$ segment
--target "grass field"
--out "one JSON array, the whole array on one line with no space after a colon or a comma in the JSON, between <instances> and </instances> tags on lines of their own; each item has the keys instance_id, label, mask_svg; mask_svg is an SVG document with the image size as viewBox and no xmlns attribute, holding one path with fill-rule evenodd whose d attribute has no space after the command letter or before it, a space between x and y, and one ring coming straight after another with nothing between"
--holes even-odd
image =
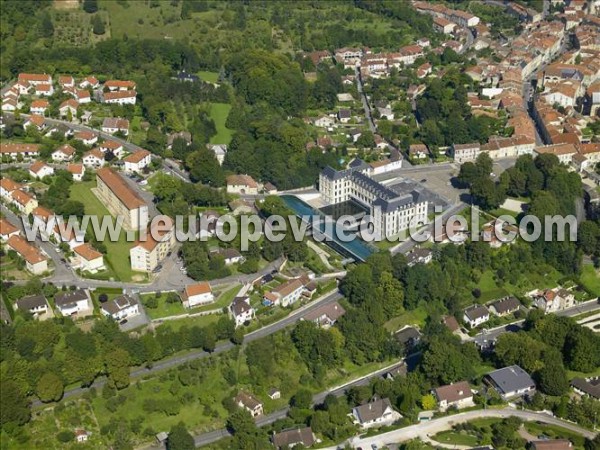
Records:
<instances>
[{"instance_id":1,"label":"grass field","mask_svg":"<svg viewBox=\"0 0 600 450\"><path fill-rule=\"evenodd\" d=\"M470 446L475 446L479 444L479 441L477 437L466 433L467 432L457 432L448 430L450 431L444 431L434 435L432 439L443 444L459 445Z\"/></svg>"},{"instance_id":2,"label":"grass field","mask_svg":"<svg viewBox=\"0 0 600 450\"><path fill-rule=\"evenodd\" d=\"M551 439L569 439L574 444L575 448L583 448L585 438L578 434L564 428L558 426L546 424L539 424L535 422L526 422L524 425L525 429L531 434L535 436L539 436L543 435Z\"/></svg>"},{"instance_id":3,"label":"grass field","mask_svg":"<svg viewBox=\"0 0 600 450\"><path fill-rule=\"evenodd\" d=\"M156 319L171 316L179 315L187 313L185 309L180 301L174 303L170 303L166 301L168 294L166 293L161 293L158 298L158 308L151 308L147 306L147 302L149 298L155 297L155 293L150 293L148 294L143 294L140 296L145 307L145 309L151 319Z\"/></svg>"},{"instance_id":4,"label":"grass field","mask_svg":"<svg viewBox=\"0 0 600 450\"><path fill-rule=\"evenodd\" d=\"M591 265L585 265L583 268L582 273L580 277L580 281L586 289L593 293L592 294L600 296L600 275L596 269Z\"/></svg>"},{"instance_id":5,"label":"grass field","mask_svg":"<svg viewBox=\"0 0 600 450\"><path fill-rule=\"evenodd\" d=\"M228 116L231 109L231 105L224 103L212 103L211 105L210 116L215 123L217 131L217 134L211 138L210 143L215 144L229 144L232 136L232 130L228 129L225 125Z\"/></svg>"},{"instance_id":6,"label":"grass field","mask_svg":"<svg viewBox=\"0 0 600 450\"><path fill-rule=\"evenodd\" d=\"M219 75L217 72L202 71L200 71L196 73L201 79L201 80L212 83L217 83Z\"/></svg>"},{"instance_id":7,"label":"grass field","mask_svg":"<svg viewBox=\"0 0 600 450\"><path fill-rule=\"evenodd\" d=\"M416 310L403 312L401 316L396 317L386 322L385 327L389 332L394 332L407 325L417 325L421 327L425 326L425 321L429 314L422 308L417 308Z\"/></svg>"},{"instance_id":8,"label":"grass field","mask_svg":"<svg viewBox=\"0 0 600 450\"><path fill-rule=\"evenodd\" d=\"M111 242L108 238L103 241L107 249L107 254L104 259L118 281L142 281L143 275L134 273L130 268L129 251L133 242L126 242L125 231L121 230L118 242ZM91 189L97 185L94 181L73 184L71 188L70 199L82 202L85 207L85 213L88 215L94 215L99 217L111 215L107 209L93 193Z\"/></svg>"}]
</instances>

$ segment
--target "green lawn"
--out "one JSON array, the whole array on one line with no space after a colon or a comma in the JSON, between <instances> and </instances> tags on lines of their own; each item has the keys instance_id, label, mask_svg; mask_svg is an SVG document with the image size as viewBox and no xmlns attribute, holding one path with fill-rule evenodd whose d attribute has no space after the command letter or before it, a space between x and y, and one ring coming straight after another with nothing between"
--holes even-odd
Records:
<instances>
[{"instance_id":1,"label":"green lawn","mask_svg":"<svg viewBox=\"0 0 600 450\"><path fill-rule=\"evenodd\" d=\"M215 123L217 132L217 134L211 138L210 143L215 144L229 144L232 136L232 130L228 129L225 125L228 116L232 105L224 103L211 103L210 116Z\"/></svg>"},{"instance_id":2,"label":"green lawn","mask_svg":"<svg viewBox=\"0 0 600 450\"><path fill-rule=\"evenodd\" d=\"M583 268L582 273L580 277L580 281L582 285L594 295L600 295L600 276L596 270L592 265L584 265Z\"/></svg>"},{"instance_id":3,"label":"green lawn","mask_svg":"<svg viewBox=\"0 0 600 450\"><path fill-rule=\"evenodd\" d=\"M118 241L114 242L110 241L108 237L102 242L106 245L107 251L105 258L106 264L113 273L116 281L142 281L146 279L146 275L136 273L131 270L129 258L129 251L134 243L126 241L125 231L121 230ZM85 211L87 215L94 215L99 217L106 216L110 216L109 212L91 190L97 185L95 181L72 184L70 198L83 203L85 207Z\"/></svg>"},{"instance_id":4,"label":"green lawn","mask_svg":"<svg viewBox=\"0 0 600 450\"><path fill-rule=\"evenodd\" d=\"M470 446L475 446L479 444L478 438L465 432L458 432L448 430L450 431L444 431L434 435L432 439L438 442L445 444L459 445Z\"/></svg>"},{"instance_id":5,"label":"green lawn","mask_svg":"<svg viewBox=\"0 0 600 450\"><path fill-rule=\"evenodd\" d=\"M535 422L526 422L524 425L525 429L531 434L535 436L544 435L551 439L568 439L573 443L576 448L582 448L584 444L584 437L578 434L564 428L558 426L546 424L539 424Z\"/></svg>"},{"instance_id":6,"label":"green lawn","mask_svg":"<svg viewBox=\"0 0 600 450\"><path fill-rule=\"evenodd\" d=\"M219 75L217 72L202 71L200 71L196 73L201 79L201 80L212 83L217 83Z\"/></svg>"},{"instance_id":7,"label":"green lawn","mask_svg":"<svg viewBox=\"0 0 600 450\"><path fill-rule=\"evenodd\" d=\"M426 312L424 308L420 307L414 310L404 312L399 316L391 319L385 324L385 328L390 332L394 332L407 325L417 325L423 327L428 316L427 310Z\"/></svg>"},{"instance_id":8,"label":"green lawn","mask_svg":"<svg viewBox=\"0 0 600 450\"><path fill-rule=\"evenodd\" d=\"M147 312L151 319L156 319L171 316L179 315L187 313L185 309L180 301L174 303L170 303L166 301L168 294L162 292L158 298L158 308L150 308L146 306L149 298L155 297L155 293L150 293L148 294L143 294L140 296Z\"/></svg>"},{"instance_id":9,"label":"green lawn","mask_svg":"<svg viewBox=\"0 0 600 450\"><path fill-rule=\"evenodd\" d=\"M131 122L131 128L130 137L130 141L138 145L142 145L146 139L146 133L141 127L141 123L143 119L141 116L134 116Z\"/></svg>"}]
</instances>

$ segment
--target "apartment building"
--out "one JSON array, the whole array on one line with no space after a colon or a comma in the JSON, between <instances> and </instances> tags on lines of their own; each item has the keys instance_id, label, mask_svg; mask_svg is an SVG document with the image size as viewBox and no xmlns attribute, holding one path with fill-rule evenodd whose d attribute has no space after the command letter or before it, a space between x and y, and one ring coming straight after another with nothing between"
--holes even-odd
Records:
<instances>
[{"instance_id":1,"label":"apartment building","mask_svg":"<svg viewBox=\"0 0 600 450\"><path fill-rule=\"evenodd\" d=\"M148 211L148 206L144 200L130 187L124 179L110 168L101 168L96 173L97 186L93 193L101 200L113 216L124 216L123 227L130 230L140 230L146 228L149 220Z\"/></svg>"},{"instance_id":2,"label":"apartment building","mask_svg":"<svg viewBox=\"0 0 600 450\"><path fill-rule=\"evenodd\" d=\"M174 224L171 218L167 216L159 216L160 220L155 223L161 223L160 227L157 226L148 232L145 240L136 241L134 245L130 250L130 261L132 270L144 272L152 272L173 248L175 243L175 239Z\"/></svg>"}]
</instances>

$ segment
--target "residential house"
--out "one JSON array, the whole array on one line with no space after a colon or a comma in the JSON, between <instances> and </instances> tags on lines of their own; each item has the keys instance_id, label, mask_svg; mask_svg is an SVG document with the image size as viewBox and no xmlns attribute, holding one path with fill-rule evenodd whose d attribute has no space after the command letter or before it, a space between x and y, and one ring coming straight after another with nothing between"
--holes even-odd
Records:
<instances>
[{"instance_id":1,"label":"residential house","mask_svg":"<svg viewBox=\"0 0 600 450\"><path fill-rule=\"evenodd\" d=\"M0 143L0 157L5 158L16 159L20 155L24 159L34 158L38 157L40 145L38 144L31 144L9 143Z\"/></svg>"},{"instance_id":2,"label":"residential house","mask_svg":"<svg viewBox=\"0 0 600 450\"><path fill-rule=\"evenodd\" d=\"M60 75L58 79L58 83L61 88L73 88L75 85L75 80L73 76L67 75Z\"/></svg>"},{"instance_id":3,"label":"residential house","mask_svg":"<svg viewBox=\"0 0 600 450\"><path fill-rule=\"evenodd\" d=\"M52 84L38 84L34 86L35 91L35 95L42 96L52 96L54 93L54 89Z\"/></svg>"},{"instance_id":4,"label":"residential house","mask_svg":"<svg viewBox=\"0 0 600 450\"><path fill-rule=\"evenodd\" d=\"M421 334L417 328L406 326L394 334L394 338L402 345L406 352L410 351L420 342Z\"/></svg>"},{"instance_id":5,"label":"residential house","mask_svg":"<svg viewBox=\"0 0 600 450\"><path fill-rule=\"evenodd\" d=\"M244 296L242 297L235 297L232 302L229 306L229 314L231 318L235 321L236 328L252 320L255 316L255 309L251 306L249 297Z\"/></svg>"},{"instance_id":6,"label":"residential house","mask_svg":"<svg viewBox=\"0 0 600 450\"><path fill-rule=\"evenodd\" d=\"M125 219L123 225L124 228L132 230L142 230L146 228L149 220L148 211L148 206L138 193L118 174L109 168L100 168L96 173L97 188L94 192L97 197L102 201L112 215L117 216L122 215Z\"/></svg>"},{"instance_id":7,"label":"residential house","mask_svg":"<svg viewBox=\"0 0 600 450\"><path fill-rule=\"evenodd\" d=\"M271 291L266 293L264 297L267 304L280 305L284 307L291 305L301 298L302 293L304 289L304 285L300 279L292 279L286 281ZM271 294L268 297L267 294Z\"/></svg>"},{"instance_id":8,"label":"residential house","mask_svg":"<svg viewBox=\"0 0 600 450\"><path fill-rule=\"evenodd\" d=\"M456 162L461 164L468 161L474 161L481 152L481 147L479 143L470 143L468 144L452 144L450 151L450 155Z\"/></svg>"},{"instance_id":9,"label":"residential house","mask_svg":"<svg viewBox=\"0 0 600 450\"><path fill-rule=\"evenodd\" d=\"M267 394L268 395L270 399L274 400L282 398L281 397L281 391L278 389L273 387L271 388L270 388Z\"/></svg>"},{"instance_id":10,"label":"residential house","mask_svg":"<svg viewBox=\"0 0 600 450\"><path fill-rule=\"evenodd\" d=\"M113 154L118 158L122 158L124 150L123 145L119 142L112 140L106 140L98 145L98 149L104 153L109 152L109 151Z\"/></svg>"},{"instance_id":11,"label":"residential house","mask_svg":"<svg viewBox=\"0 0 600 450\"><path fill-rule=\"evenodd\" d=\"M68 164L66 170L71 173L74 181L82 181L83 177L85 173L85 166L82 164L77 163L75 164Z\"/></svg>"},{"instance_id":12,"label":"residential house","mask_svg":"<svg viewBox=\"0 0 600 450\"><path fill-rule=\"evenodd\" d=\"M335 125L335 121L332 117L324 115L318 118L313 122L316 127L327 128L333 127Z\"/></svg>"},{"instance_id":13,"label":"residential house","mask_svg":"<svg viewBox=\"0 0 600 450\"><path fill-rule=\"evenodd\" d=\"M33 222L33 226L40 230L41 235L47 238L51 235L53 230L57 223L57 219L55 214L50 210L41 206L38 206L32 210Z\"/></svg>"},{"instance_id":14,"label":"residential house","mask_svg":"<svg viewBox=\"0 0 600 450\"><path fill-rule=\"evenodd\" d=\"M308 448L317 442L316 438L311 428L312 427L305 427L290 430L282 431L273 435L272 440L274 446L278 449L290 449L298 445L302 448Z\"/></svg>"},{"instance_id":15,"label":"residential house","mask_svg":"<svg viewBox=\"0 0 600 450\"><path fill-rule=\"evenodd\" d=\"M531 441L530 446L530 450L572 450L573 446L572 442L567 439L546 439L542 440Z\"/></svg>"},{"instance_id":16,"label":"residential house","mask_svg":"<svg viewBox=\"0 0 600 450\"><path fill-rule=\"evenodd\" d=\"M24 297L16 301L16 305L17 309L27 312L31 314L36 318L40 316L44 315L49 311L50 307L46 298L42 295L33 295Z\"/></svg>"},{"instance_id":17,"label":"residential house","mask_svg":"<svg viewBox=\"0 0 600 450\"><path fill-rule=\"evenodd\" d=\"M38 205L38 201L31 195L29 193L22 190L16 190L11 193L11 197L12 203L21 213L27 215L31 213Z\"/></svg>"},{"instance_id":18,"label":"residential house","mask_svg":"<svg viewBox=\"0 0 600 450\"><path fill-rule=\"evenodd\" d=\"M222 257L224 259L225 265L230 265L238 263L243 262L244 258L242 254L238 250L234 248L228 248L224 249L217 249L209 252L209 257L212 258L216 256Z\"/></svg>"},{"instance_id":19,"label":"residential house","mask_svg":"<svg viewBox=\"0 0 600 450\"><path fill-rule=\"evenodd\" d=\"M508 315L518 311L521 306L520 301L516 298L512 296L508 296L503 298L502 298L495 301L490 304L489 309L492 313L500 317Z\"/></svg>"},{"instance_id":20,"label":"residential house","mask_svg":"<svg viewBox=\"0 0 600 450\"><path fill-rule=\"evenodd\" d=\"M388 397L383 399L378 399L356 407L352 411L352 415L354 419L354 423L358 424L362 429L391 425L402 417L398 412L394 410Z\"/></svg>"},{"instance_id":21,"label":"residential house","mask_svg":"<svg viewBox=\"0 0 600 450\"><path fill-rule=\"evenodd\" d=\"M54 303L59 312L65 317L72 316L76 314L87 313L91 313L93 310L92 302L87 291L83 289L76 289L78 290L59 293L54 296Z\"/></svg>"},{"instance_id":22,"label":"residential house","mask_svg":"<svg viewBox=\"0 0 600 450\"><path fill-rule=\"evenodd\" d=\"M10 222L3 218L0 218L0 239L3 243L7 241L10 237L14 236L18 236L20 233L19 229L11 224Z\"/></svg>"},{"instance_id":23,"label":"residential house","mask_svg":"<svg viewBox=\"0 0 600 450\"><path fill-rule=\"evenodd\" d=\"M151 153L148 151L143 149L129 155L123 159L124 163L124 169L126 173L141 172L145 168L150 165L151 161Z\"/></svg>"},{"instance_id":24,"label":"residential house","mask_svg":"<svg viewBox=\"0 0 600 450\"><path fill-rule=\"evenodd\" d=\"M227 186L227 193L243 194L250 195L258 195L258 185L254 179L251 176L243 174L245 175L232 175L228 176L226 180Z\"/></svg>"},{"instance_id":25,"label":"residential house","mask_svg":"<svg viewBox=\"0 0 600 450\"><path fill-rule=\"evenodd\" d=\"M51 156L53 161L58 162L71 161L74 156L76 151L75 148L67 144L64 144L53 152Z\"/></svg>"},{"instance_id":26,"label":"residential house","mask_svg":"<svg viewBox=\"0 0 600 450\"><path fill-rule=\"evenodd\" d=\"M74 93L74 99L80 104L86 104L91 102L91 96L89 91L84 89L76 89Z\"/></svg>"},{"instance_id":27,"label":"residential house","mask_svg":"<svg viewBox=\"0 0 600 450\"><path fill-rule=\"evenodd\" d=\"M349 109L340 109L337 114L338 120L342 123L346 124L350 121L352 117L351 112Z\"/></svg>"},{"instance_id":28,"label":"residential house","mask_svg":"<svg viewBox=\"0 0 600 450\"><path fill-rule=\"evenodd\" d=\"M2 111L13 112L17 110L20 106L19 101L15 98L3 98L2 103L1 109Z\"/></svg>"},{"instance_id":29,"label":"residential house","mask_svg":"<svg viewBox=\"0 0 600 450\"><path fill-rule=\"evenodd\" d=\"M59 138L70 139L74 133L72 129L66 125L61 123L60 124L49 126L45 131L44 137L51 137L56 138L57 135Z\"/></svg>"},{"instance_id":30,"label":"residential house","mask_svg":"<svg viewBox=\"0 0 600 450\"><path fill-rule=\"evenodd\" d=\"M102 131L109 134L114 134L120 132L126 136L129 134L129 120L121 118L108 117L103 120L102 127Z\"/></svg>"},{"instance_id":31,"label":"residential house","mask_svg":"<svg viewBox=\"0 0 600 450\"><path fill-rule=\"evenodd\" d=\"M362 134L362 131L358 130L359 129L354 129L349 132L347 136L350 138L353 143L356 143Z\"/></svg>"},{"instance_id":32,"label":"residential house","mask_svg":"<svg viewBox=\"0 0 600 450\"><path fill-rule=\"evenodd\" d=\"M463 320L472 328L474 328L488 321L490 317L489 310L485 306L479 305L474 305L464 310Z\"/></svg>"},{"instance_id":33,"label":"residential house","mask_svg":"<svg viewBox=\"0 0 600 450\"><path fill-rule=\"evenodd\" d=\"M409 148L409 155L411 158L418 159L425 159L429 156L430 152L428 148L425 144L412 144Z\"/></svg>"},{"instance_id":34,"label":"residential house","mask_svg":"<svg viewBox=\"0 0 600 450\"><path fill-rule=\"evenodd\" d=\"M33 128L39 131L43 130L45 127L45 119L43 116L36 114L31 114L28 119L24 122L23 127L24 129Z\"/></svg>"},{"instance_id":35,"label":"residential house","mask_svg":"<svg viewBox=\"0 0 600 450\"><path fill-rule=\"evenodd\" d=\"M120 321L136 315L140 314L140 308L138 300L129 295L122 295L102 304L100 310L105 316L110 317L115 320Z\"/></svg>"},{"instance_id":36,"label":"residential house","mask_svg":"<svg viewBox=\"0 0 600 450\"><path fill-rule=\"evenodd\" d=\"M486 375L484 379L486 383L495 388L501 396L505 399L530 393L534 391L536 386L531 376L520 367L516 365L513 365L493 371Z\"/></svg>"},{"instance_id":37,"label":"residential house","mask_svg":"<svg viewBox=\"0 0 600 450\"><path fill-rule=\"evenodd\" d=\"M173 248L175 244L175 231L173 221L169 216L156 216L161 219L153 219L153 228L146 233L145 239L136 241L134 245L130 250L130 261L132 270L136 271L151 272L155 270L161 262ZM138 219L132 216L132 220Z\"/></svg>"},{"instance_id":38,"label":"residential house","mask_svg":"<svg viewBox=\"0 0 600 450\"><path fill-rule=\"evenodd\" d=\"M84 154L82 159L84 167L95 168L99 168L103 166L105 162L104 154L97 148L95 148Z\"/></svg>"},{"instance_id":39,"label":"residential house","mask_svg":"<svg viewBox=\"0 0 600 450\"><path fill-rule=\"evenodd\" d=\"M92 76L88 76L80 82L79 87L83 89L85 89L89 88L94 89L98 88L100 84L96 77Z\"/></svg>"},{"instance_id":40,"label":"residential house","mask_svg":"<svg viewBox=\"0 0 600 450\"><path fill-rule=\"evenodd\" d=\"M399 58L397 58L400 62L406 66L412 65L419 58L424 56L424 52L422 47L418 45L409 45L399 49Z\"/></svg>"},{"instance_id":41,"label":"residential house","mask_svg":"<svg viewBox=\"0 0 600 450\"><path fill-rule=\"evenodd\" d=\"M167 136L167 149L172 149L173 143L176 139L183 139L185 142L187 147L188 146L192 143L192 136L190 132L186 131L179 131L181 132L172 133Z\"/></svg>"},{"instance_id":42,"label":"residential house","mask_svg":"<svg viewBox=\"0 0 600 450\"><path fill-rule=\"evenodd\" d=\"M30 108L30 112L33 114L44 116L50 104L47 100L34 100L31 104Z\"/></svg>"},{"instance_id":43,"label":"residential house","mask_svg":"<svg viewBox=\"0 0 600 450\"><path fill-rule=\"evenodd\" d=\"M37 179L41 179L47 176L50 176L54 174L54 170L52 167L41 161L36 161L30 166L29 171L30 176Z\"/></svg>"},{"instance_id":44,"label":"residential house","mask_svg":"<svg viewBox=\"0 0 600 450\"><path fill-rule=\"evenodd\" d=\"M463 381L436 388L432 391L437 401L439 409L443 412L452 407L460 409L474 406L473 398L473 394L467 381Z\"/></svg>"},{"instance_id":45,"label":"residential house","mask_svg":"<svg viewBox=\"0 0 600 450\"><path fill-rule=\"evenodd\" d=\"M127 91L136 89L136 84L134 81L126 80L107 80L104 84L104 88L110 91Z\"/></svg>"},{"instance_id":46,"label":"residential house","mask_svg":"<svg viewBox=\"0 0 600 450\"><path fill-rule=\"evenodd\" d=\"M21 258L25 260L27 270L34 275L40 275L48 271L48 267L47 263L48 259L38 248L30 244L29 242L19 235L13 235L8 238L6 243L8 247L16 252Z\"/></svg>"},{"instance_id":47,"label":"residential house","mask_svg":"<svg viewBox=\"0 0 600 450\"><path fill-rule=\"evenodd\" d=\"M90 146L96 144L98 141L98 135L95 133L91 131L83 130L85 131L79 131L75 133L74 138L74 139L82 141L84 145Z\"/></svg>"},{"instance_id":48,"label":"residential house","mask_svg":"<svg viewBox=\"0 0 600 450\"><path fill-rule=\"evenodd\" d=\"M573 306L575 303L575 298L573 293L565 289L560 289L555 289L535 290L527 294L532 298L534 306L547 313L554 312Z\"/></svg>"},{"instance_id":49,"label":"residential house","mask_svg":"<svg viewBox=\"0 0 600 450\"><path fill-rule=\"evenodd\" d=\"M122 105L127 104L136 105L136 100L137 92L132 90L127 91L107 92L103 94L103 99L104 103L109 104L118 104Z\"/></svg>"},{"instance_id":50,"label":"residential house","mask_svg":"<svg viewBox=\"0 0 600 450\"><path fill-rule=\"evenodd\" d=\"M215 157L221 166L223 163L228 149L227 145L223 144L207 144L207 147L214 153Z\"/></svg>"},{"instance_id":51,"label":"residential house","mask_svg":"<svg viewBox=\"0 0 600 450\"><path fill-rule=\"evenodd\" d=\"M72 251L76 247L77 247L85 243L84 238L85 232L78 234L75 232L75 228L70 228L65 225L61 217L60 216L56 218L56 223L53 229L52 235L57 243L66 243Z\"/></svg>"},{"instance_id":52,"label":"residential house","mask_svg":"<svg viewBox=\"0 0 600 450\"><path fill-rule=\"evenodd\" d=\"M234 399L235 404L239 406L238 407L246 409L251 415L254 418L261 416L264 412L263 404L255 397L248 393L241 391Z\"/></svg>"},{"instance_id":53,"label":"residential house","mask_svg":"<svg viewBox=\"0 0 600 450\"><path fill-rule=\"evenodd\" d=\"M75 256L73 259L74 267L80 269L85 272L95 273L105 268L103 254L99 252L88 243L84 243L73 248Z\"/></svg>"},{"instance_id":54,"label":"residential house","mask_svg":"<svg viewBox=\"0 0 600 450\"><path fill-rule=\"evenodd\" d=\"M566 144L561 144L535 147L534 152L536 156L542 154L554 154L558 158L560 162L566 164L570 164L573 157L577 152L575 145L568 143L564 143Z\"/></svg>"},{"instance_id":55,"label":"residential house","mask_svg":"<svg viewBox=\"0 0 600 450\"><path fill-rule=\"evenodd\" d=\"M183 306L186 308L191 308L208 304L213 303L215 299L210 284L207 282L201 282L195 284L186 286L181 295Z\"/></svg>"},{"instance_id":56,"label":"residential house","mask_svg":"<svg viewBox=\"0 0 600 450\"><path fill-rule=\"evenodd\" d=\"M600 377L596 376L597 377L583 378L574 378L571 383L571 385L576 393L583 396L588 396L597 400L600 400Z\"/></svg>"},{"instance_id":57,"label":"residential house","mask_svg":"<svg viewBox=\"0 0 600 450\"><path fill-rule=\"evenodd\" d=\"M416 264L427 264L431 262L433 257L433 253L430 249L422 248L417 248L412 251L406 255L407 259L407 265L410 267Z\"/></svg>"},{"instance_id":58,"label":"residential house","mask_svg":"<svg viewBox=\"0 0 600 450\"><path fill-rule=\"evenodd\" d=\"M435 31L445 34L449 34L453 33L457 25L453 23L442 17L433 17L433 27Z\"/></svg>"},{"instance_id":59,"label":"residential house","mask_svg":"<svg viewBox=\"0 0 600 450\"><path fill-rule=\"evenodd\" d=\"M306 314L303 318L305 320L311 321L317 324L317 326L324 328L328 328L334 325L338 319L346 313L345 309L336 301L319 307Z\"/></svg>"},{"instance_id":60,"label":"residential house","mask_svg":"<svg viewBox=\"0 0 600 450\"><path fill-rule=\"evenodd\" d=\"M39 74L23 73L18 74L18 83L28 83L33 86L36 86L42 84L52 84L52 79L50 75L46 74Z\"/></svg>"},{"instance_id":61,"label":"residential house","mask_svg":"<svg viewBox=\"0 0 600 450\"><path fill-rule=\"evenodd\" d=\"M79 443L87 442L91 433L85 430L81 429L76 429L74 433L75 435L75 440L78 444Z\"/></svg>"}]
</instances>

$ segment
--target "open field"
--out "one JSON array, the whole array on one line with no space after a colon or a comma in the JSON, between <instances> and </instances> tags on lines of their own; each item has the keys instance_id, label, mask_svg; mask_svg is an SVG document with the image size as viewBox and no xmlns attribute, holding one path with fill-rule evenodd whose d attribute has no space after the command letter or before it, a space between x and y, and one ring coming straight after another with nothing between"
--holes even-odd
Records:
<instances>
[{"instance_id":1,"label":"open field","mask_svg":"<svg viewBox=\"0 0 600 450\"><path fill-rule=\"evenodd\" d=\"M217 83L219 75L217 72L201 71L200 71L196 74L202 79L200 80L212 83Z\"/></svg>"},{"instance_id":2,"label":"open field","mask_svg":"<svg viewBox=\"0 0 600 450\"><path fill-rule=\"evenodd\" d=\"M121 281L141 281L146 275L136 274L130 269L129 254L129 250L134 243L126 241L126 232L122 229L118 241L112 242L108 239L103 241L107 249L107 253L105 259L109 268L114 274L115 278ZM70 198L82 202L85 206L85 211L87 215L94 215L99 217L111 215L107 209L93 193L91 189L96 187L95 181L72 184Z\"/></svg>"},{"instance_id":3,"label":"open field","mask_svg":"<svg viewBox=\"0 0 600 450\"><path fill-rule=\"evenodd\" d=\"M600 273L591 265L583 265L582 273L580 277L580 281L586 289L587 289L594 295L600 296Z\"/></svg>"},{"instance_id":4,"label":"open field","mask_svg":"<svg viewBox=\"0 0 600 450\"><path fill-rule=\"evenodd\" d=\"M215 144L229 144L232 136L232 130L228 129L225 125L228 116L231 109L231 105L224 103L211 103L210 116L214 122L217 130L217 134L211 138L210 143Z\"/></svg>"}]
</instances>

